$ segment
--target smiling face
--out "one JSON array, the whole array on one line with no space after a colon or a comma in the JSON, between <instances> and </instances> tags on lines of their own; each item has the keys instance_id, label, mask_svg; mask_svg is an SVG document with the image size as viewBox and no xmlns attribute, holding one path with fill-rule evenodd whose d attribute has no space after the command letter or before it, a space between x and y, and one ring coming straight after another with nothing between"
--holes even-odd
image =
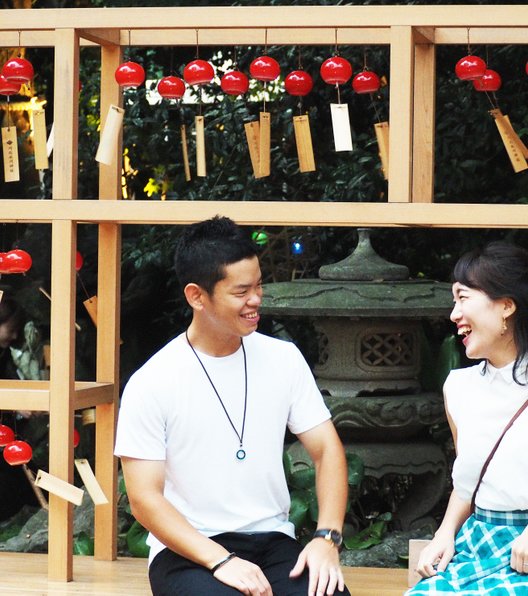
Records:
<instances>
[{"instance_id":1,"label":"smiling face","mask_svg":"<svg viewBox=\"0 0 528 596\"><path fill-rule=\"evenodd\" d=\"M463 343L465 347L467 357L473 359L486 359L494 366L499 368L515 360L517 352L513 338L513 322L510 317L515 312L515 305L511 299L507 298L493 300L483 291L455 282L452 288L454 300L454 306L450 318L457 325L458 335L463 336ZM503 323L505 316L508 329L504 330Z\"/></svg>"},{"instance_id":2,"label":"smiling face","mask_svg":"<svg viewBox=\"0 0 528 596\"><path fill-rule=\"evenodd\" d=\"M189 302L194 310L193 322L190 329L191 342L194 338L197 347L212 355L220 355L227 354L239 348L240 344L240 338L247 336L257 329L260 317L258 312L262 299L262 278L258 257L251 257L226 266L224 278L216 283L212 295L194 284L190 284L195 291Z\"/></svg>"}]
</instances>

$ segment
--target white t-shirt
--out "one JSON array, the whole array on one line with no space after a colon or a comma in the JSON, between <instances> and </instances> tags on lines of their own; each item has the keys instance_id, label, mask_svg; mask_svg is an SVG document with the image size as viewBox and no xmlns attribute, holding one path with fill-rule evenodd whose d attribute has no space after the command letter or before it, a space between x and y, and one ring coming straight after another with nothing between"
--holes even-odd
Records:
<instances>
[{"instance_id":1,"label":"white t-shirt","mask_svg":"<svg viewBox=\"0 0 528 596\"><path fill-rule=\"evenodd\" d=\"M463 500L470 501L484 463L499 437L511 418L528 397L528 385L520 385L512 379L513 363L500 369L495 368L488 363L486 373L482 374L484 362L475 366L451 371L444 386L447 408L457 428L457 455L453 468L453 485L457 493ZM499 511L528 510L528 409L515 422L507 432L491 461L476 496L476 504L481 508ZM527 381L521 368L518 377L521 382Z\"/></svg>"},{"instance_id":2,"label":"white t-shirt","mask_svg":"<svg viewBox=\"0 0 528 596\"><path fill-rule=\"evenodd\" d=\"M247 358L247 408L243 447L247 454L245 461L236 460L239 441L209 381L182 333L157 353L131 377L124 390L119 415L115 455L140 459L166 461L165 496L196 529L208 536L226 532L281 531L293 537L294 529L288 518L290 500L282 464L285 431L287 426L293 434L303 433L329 419L330 415L308 366L298 349L293 344L254 332L243 340ZM243 352L241 348L232 355L217 358L198 352L239 434L242 426L244 402L244 371ZM148 541L151 561L165 546L150 534Z\"/></svg>"}]
</instances>

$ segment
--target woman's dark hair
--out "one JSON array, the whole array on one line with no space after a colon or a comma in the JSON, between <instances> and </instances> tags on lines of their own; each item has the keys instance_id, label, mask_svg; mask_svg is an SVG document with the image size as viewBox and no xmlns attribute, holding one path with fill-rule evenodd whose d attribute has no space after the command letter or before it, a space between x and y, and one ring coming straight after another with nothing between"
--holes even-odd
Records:
<instances>
[{"instance_id":1,"label":"woman's dark hair","mask_svg":"<svg viewBox=\"0 0 528 596\"><path fill-rule=\"evenodd\" d=\"M245 229L226 217L215 216L214 218L187 226L180 237L175 254L175 271L181 286L185 287L188 283L195 283L204 289L207 293L212 294L216 283L224 279L226 266L257 255L259 249L247 233Z\"/></svg>"},{"instance_id":2,"label":"woman's dark hair","mask_svg":"<svg viewBox=\"0 0 528 596\"><path fill-rule=\"evenodd\" d=\"M517 375L520 366L524 359L528 360L528 251L520 247L500 241L490 243L482 248L471 251L463 255L456 264L453 273L453 281L458 282L468 287L482 291L492 300L511 298L517 307L511 318L513 325L513 333L517 354L513 369L513 379L520 384ZM528 362L525 360L525 372L528 373Z\"/></svg>"}]
</instances>

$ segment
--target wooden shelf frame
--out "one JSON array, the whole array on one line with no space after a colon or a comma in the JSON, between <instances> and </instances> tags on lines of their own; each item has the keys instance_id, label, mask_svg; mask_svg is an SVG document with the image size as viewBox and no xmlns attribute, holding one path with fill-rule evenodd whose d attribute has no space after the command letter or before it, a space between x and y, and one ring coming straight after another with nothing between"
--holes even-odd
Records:
<instances>
[{"instance_id":1,"label":"wooden shelf frame","mask_svg":"<svg viewBox=\"0 0 528 596\"><path fill-rule=\"evenodd\" d=\"M95 507L95 558L106 560L116 559L117 527L117 462L112 455L119 396L119 336L121 225L126 224L186 224L222 213L246 225L411 227L528 228L527 205L495 205L433 204L435 89L435 55L438 44L467 44L469 27L471 44L525 44L528 33L528 5L485 6L453 6L195 7L3 10L0 28L0 47L12 47L21 46L54 48L55 134L53 157L53 199L48 201L0 199L0 221L50 223L52 230L51 374L49 382L0 381L0 409L28 409L50 412L50 473L70 482L73 478L73 417L76 409L96 407L96 475L110 503ZM271 45L327 45L332 52L337 34L339 45L385 45L390 47L390 78L399 84L390 86L390 165L387 203L357 203L352 195L347 202L287 202L271 200L255 202L231 201L122 201L120 194L122 145L116 146L113 166L99 165L99 198L77 201L78 90L80 48L98 45L101 53L101 116L103 125L110 104L122 106L122 94L113 77L126 46L194 46L198 29L200 46L254 45L260 34ZM76 382L74 374L75 335L74 310L76 301L75 264L77 225L87 223L98 225L98 281L97 370L94 382ZM51 580L69 581L73 579L72 533L72 505L50 495L48 576Z\"/></svg>"}]
</instances>

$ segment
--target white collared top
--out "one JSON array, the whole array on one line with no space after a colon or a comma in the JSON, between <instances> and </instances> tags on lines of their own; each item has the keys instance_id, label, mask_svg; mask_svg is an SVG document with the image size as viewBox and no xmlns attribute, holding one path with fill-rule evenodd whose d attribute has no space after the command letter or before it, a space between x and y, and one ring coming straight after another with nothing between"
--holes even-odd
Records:
<instances>
[{"instance_id":1,"label":"white collared top","mask_svg":"<svg viewBox=\"0 0 528 596\"><path fill-rule=\"evenodd\" d=\"M451 371L444 385L444 392L447 409L457 429L457 454L452 473L454 489L463 500L470 500L485 460L509 421L528 396L528 385L519 385L513 378L513 362L499 369L482 362L475 366ZM499 511L528 510L528 408L507 432L488 467L476 497L476 504L481 508ZM517 374L520 381L526 382L525 367L521 366Z\"/></svg>"}]
</instances>

